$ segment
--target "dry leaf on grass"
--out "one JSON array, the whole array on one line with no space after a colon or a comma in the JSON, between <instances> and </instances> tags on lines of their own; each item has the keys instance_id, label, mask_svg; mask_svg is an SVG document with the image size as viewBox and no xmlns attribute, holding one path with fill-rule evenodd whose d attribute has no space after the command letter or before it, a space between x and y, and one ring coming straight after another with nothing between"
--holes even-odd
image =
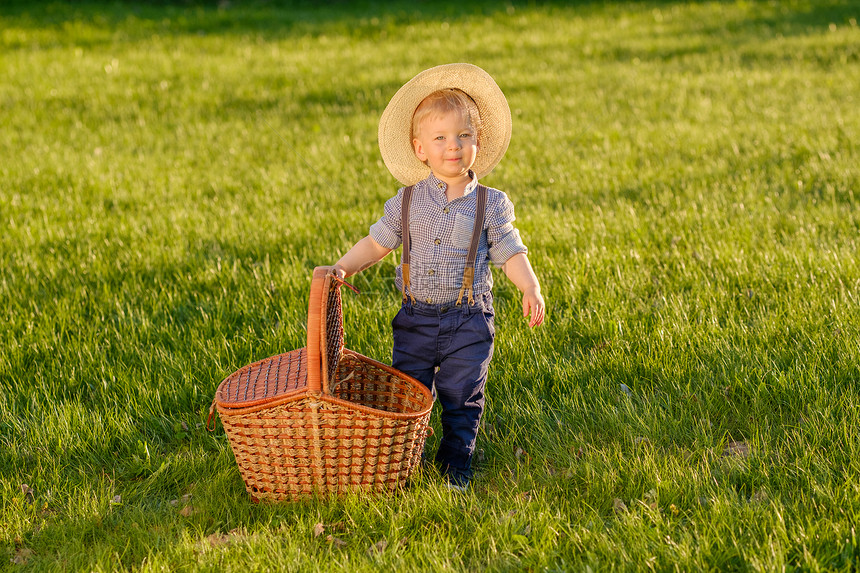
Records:
<instances>
[{"instance_id":1,"label":"dry leaf on grass","mask_svg":"<svg viewBox=\"0 0 860 573\"><path fill-rule=\"evenodd\" d=\"M169 501L169 504L174 507L179 505L181 503L184 505L188 505L192 497L192 494L185 494L179 499L174 499Z\"/></svg>"},{"instance_id":2,"label":"dry leaf on grass","mask_svg":"<svg viewBox=\"0 0 860 573\"><path fill-rule=\"evenodd\" d=\"M740 441L732 441L727 443L725 447L722 455L725 456L748 457L751 455L751 448L746 442Z\"/></svg>"},{"instance_id":3,"label":"dry leaf on grass","mask_svg":"<svg viewBox=\"0 0 860 573\"><path fill-rule=\"evenodd\" d=\"M486 462L486 455L483 449L475 449L472 460L474 465L480 465Z\"/></svg>"},{"instance_id":4,"label":"dry leaf on grass","mask_svg":"<svg viewBox=\"0 0 860 573\"><path fill-rule=\"evenodd\" d=\"M382 553L387 547L387 542L384 538L368 548L368 554L373 555Z\"/></svg>"},{"instance_id":5,"label":"dry leaf on grass","mask_svg":"<svg viewBox=\"0 0 860 573\"><path fill-rule=\"evenodd\" d=\"M616 514L626 513L628 509L626 505L623 500L619 498L615 498L613 501L613 509Z\"/></svg>"},{"instance_id":6,"label":"dry leaf on grass","mask_svg":"<svg viewBox=\"0 0 860 573\"><path fill-rule=\"evenodd\" d=\"M216 547L228 544L231 540L231 537L229 535L218 532L211 534L205 538L211 547Z\"/></svg>"},{"instance_id":7,"label":"dry leaf on grass","mask_svg":"<svg viewBox=\"0 0 860 573\"><path fill-rule=\"evenodd\" d=\"M194 514L196 512L195 511L192 505L187 505L184 507L179 512L179 514L184 517L188 517Z\"/></svg>"},{"instance_id":8,"label":"dry leaf on grass","mask_svg":"<svg viewBox=\"0 0 860 573\"><path fill-rule=\"evenodd\" d=\"M11 563L18 565L24 565L28 563L29 558L33 556L34 552L28 548L20 548L11 559Z\"/></svg>"},{"instance_id":9,"label":"dry leaf on grass","mask_svg":"<svg viewBox=\"0 0 860 573\"><path fill-rule=\"evenodd\" d=\"M344 531L348 529L346 525L343 521L329 524L325 524L321 522L316 523L313 528L313 536L316 538L323 534L326 530L333 531Z\"/></svg>"},{"instance_id":10,"label":"dry leaf on grass","mask_svg":"<svg viewBox=\"0 0 860 573\"><path fill-rule=\"evenodd\" d=\"M604 340L598 344L592 347L591 346L590 352L595 353L604 350L610 346L611 342L612 341Z\"/></svg>"},{"instance_id":11,"label":"dry leaf on grass","mask_svg":"<svg viewBox=\"0 0 860 573\"><path fill-rule=\"evenodd\" d=\"M326 540L334 546L338 548L346 547L347 543L341 539L337 538L332 535L328 535L326 539Z\"/></svg>"},{"instance_id":12,"label":"dry leaf on grass","mask_svg":"<svg viewBox=\"0 0 860 573\"><path fill-rule=\"evenodd\" d=\"M652 489L645 493L644 502L647 507L652 510L657 510L659 506L657 501L658 495L656 489Z\"/></svg>"},{"instance_id":13,"label":"dry leaf on grass","mask_svg":"<svg viewBox=\"0 0 860 573\"><path fill-rule=\"evenodd\" d=\"M528 463L530 458L528 452L521 447L517 447L515 451L515 456L518 462Z\"/></svg>"},{"instance_id":14,"label":"dry leaf on grass","mask_svg":"<svg viewBox=\"0 0 860 573\"><path fill-rule=\"evenodd\" d=\"M204 545L208 544L211 547L217 547L230 544L243 534L242 533L239 528L234 528L227 533L217 532L212 533L204 539Z\"/></svg>"},{"instance_id":15,"label":"dry leaf on grass","mask_svg":"<svg viewBox=\"0 0 860 573\"><path fill-rule=\"evenodd\" d=\"M122 499L121 495L116 495L111 499L110 504L113 505L118 505L122 504Z\"/></svg>"}]
</instances>

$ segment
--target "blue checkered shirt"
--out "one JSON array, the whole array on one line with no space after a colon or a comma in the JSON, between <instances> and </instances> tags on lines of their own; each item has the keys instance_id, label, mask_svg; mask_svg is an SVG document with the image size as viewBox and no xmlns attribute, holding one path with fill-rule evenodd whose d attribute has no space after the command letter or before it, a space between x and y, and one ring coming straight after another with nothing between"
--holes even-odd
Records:
<instances>
[{"instance_id":1,"label":"blue checkered shirt","mask_svg":"<svg viewBox=\"0 0 860 573\"><path fill-rule=\"evenodd\" d=\"M409 215L411 235L411 291L415 298L429 304L443 304L456 301L461 286L475 219L477 178L473 176L462 197L449 202L446 196L446 185L432 174L414 186ZM492 290L493 280L488 261L500 266L517 253L528 253L514 224L514 206L505 193L488 187L488 201L475 265L474 298ZM402 244L401 215L403 188L395 196L386 201L383 215L370 229L370 236L383 247L394 249ZM395 281L398 289L402 289L402 269L398 264Z\"/></svg>"}]
</instances>

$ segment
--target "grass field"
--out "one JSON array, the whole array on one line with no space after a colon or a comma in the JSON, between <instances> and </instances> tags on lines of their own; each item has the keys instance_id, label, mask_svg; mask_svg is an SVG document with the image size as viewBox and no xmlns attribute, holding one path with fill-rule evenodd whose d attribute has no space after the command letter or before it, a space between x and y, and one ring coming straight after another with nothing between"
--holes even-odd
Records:
<instances>
[{"instance_id":1,"label":"grass field","mask_svg":"<svg viewBox=\"0 0 860 573\"><path fill-rule=\"evenodd\" d=\"M342 2L323 7L275 2L1 2L0 21L0 570L424 571L711 570L856 570L860 563L860 286L860 28L860 2L845 0L766 2L478 2ZM522 319L517 290L497 272L497 337L477 477L469 494L452 496L431 473L420 475L414 487L389 498L352 496L276 506L250 504L224 433L202 428L216 387L225 375L254 360L303 346L311 268L332 263L375 222L397 185L380 160L376 140L377 118L396 89L421 69L458 60L475 63L494 75L514 110L514 134L507 156L485 182L509 193L548 303L548 323L532 332ZM390 319L400 302L391 279L396 259L391 257L354 278L362 294L345 293L347 347L383 361L390 361Z\"/></svg>"}]
</instances>

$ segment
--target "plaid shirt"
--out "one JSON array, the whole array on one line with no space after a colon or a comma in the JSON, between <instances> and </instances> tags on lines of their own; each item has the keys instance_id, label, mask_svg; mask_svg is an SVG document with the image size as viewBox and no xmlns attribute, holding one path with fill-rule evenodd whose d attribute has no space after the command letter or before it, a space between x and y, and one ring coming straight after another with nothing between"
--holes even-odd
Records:
<instances>
[{"instance_id":1,"label":"plaid shirt","mask_svg":"<svg viewBox=\"0 0 860 573\"><path fill-rule=\"evenodd\" d=\"M429 304L443 304L456 301L461 285L473 229L476 208L475 189L478 182L475 176L465 189L464 196L449 202L446 196L446 184L432 175L415 185L410 206L411 256L411 290L415 298ZM489 266L489 260L501 267L511 256L528 252L513 224L515 218L513 205L504 192L488 187L488 202L475 267L474 294L476 298L492 289L493 279ZM383 215L370 229L370 236L383 247L394 249L402 244L401 215L403 187L395 196L386 201ZM398 289L402 288L402 270L399 264L396 270L396 284Z\"/></svg>"}]
</instances>

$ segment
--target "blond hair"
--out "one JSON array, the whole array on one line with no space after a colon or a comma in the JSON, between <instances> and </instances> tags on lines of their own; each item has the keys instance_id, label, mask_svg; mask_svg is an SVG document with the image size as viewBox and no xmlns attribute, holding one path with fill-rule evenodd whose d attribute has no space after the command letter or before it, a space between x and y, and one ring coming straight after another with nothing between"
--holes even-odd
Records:
<instances>
[{"instance_id":1,"label":"blond hair","mask_svg":"<svg viewBox=\"0 0 860 573\"><path fill-rule=\"evenodd\" d=\"M481 121L479 111L476 103L468 94L461 90L454 88L447 88L432 93L422 100L413 113L411 135L413 139L419 136L421 123L428 117L440 115L456 111L469 121L470 126L475 130L476 139L480 142Z\"/></svg>"}]
</instances>

